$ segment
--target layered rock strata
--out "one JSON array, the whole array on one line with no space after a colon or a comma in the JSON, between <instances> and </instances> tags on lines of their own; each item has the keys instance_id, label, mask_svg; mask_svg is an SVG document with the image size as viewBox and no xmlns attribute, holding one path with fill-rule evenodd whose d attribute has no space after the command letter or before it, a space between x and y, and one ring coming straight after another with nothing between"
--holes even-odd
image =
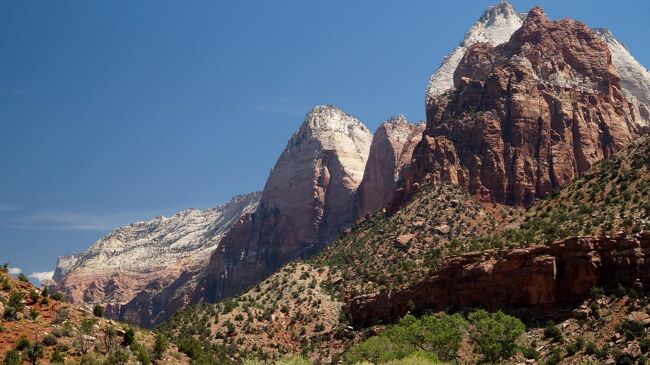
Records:
<instances>
[{"instance_id":1,"label":"layered rock strata","mask_svg":"<svg viewBox=\"0 0 650 365\"><path fill-rule=\"evenodd\" d=\"M423 179L450 182L465 188L482 200L517 205L527 205L566 185L598 161L624 148L640 131L631 114L607 45L582 23L569 19L551 22L540 8L533 8L520 28L512 36L508 42L496 47L486 43L476 43L469 47L454 73L454 90L427 100L427 126L422 140L414 150L412 170L407 179L407 192L417 187L417 182Z\"/></svg>"},{"instance_id":2,"label":"layered rock strata","mask_svg":"<svg viewBox=\"0 0 650 365\"><path fill-rule=\"evenodd\" d=\"M490 310L511 309L517 311L531 310L540 313L551 311L560 306L578 303L586 298L593 287L611 287L620 284L627 287L650 288L650 232L645 231L633 236L603 237L580 237L559 241L550 245L498 251L494 250L449 258L425 280L408 289L353 298L346 304L354 324L366 326L378 323L394 321L408 312L419 312L427 310L443 310L447 308L484 308Z\"/></svg>"}]
</instances>

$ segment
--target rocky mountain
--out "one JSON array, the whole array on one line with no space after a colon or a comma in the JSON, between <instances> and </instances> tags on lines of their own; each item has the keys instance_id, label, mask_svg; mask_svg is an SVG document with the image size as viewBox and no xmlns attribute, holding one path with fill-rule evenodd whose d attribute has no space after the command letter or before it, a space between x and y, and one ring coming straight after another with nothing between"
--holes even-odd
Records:
<instances>
[{"instance_id":1,"label":"rocky mountain","mask_svg":"<svg viewBox=\"0 0 650 365\"><path fill-rule=\"evenodd\" d=\"M476 23L473 24L465 35L459 46L454 49L443 61L436 71L431 76L427 87L426 98L427 104L429 99L442 94L454 88L453 74L468 48L475 43L479 42L484 43L489 43L495 46L507 42L515 31L521 27L525 15L518 14L510 3L502 0L499 4L488 7Z\"/></svg>"},{"instance_id":2,"label":"rocky mountain","mask_svg":"<svg viewBox=\"0 0 650 365\"><path fill-rule=\"evenodd\" d=\"M397 318L408 311L468 309L477 304L506 309L511 304L547 309L546 314L570 314L595 284L606 286L647 284L647 269L642 260L647 244L648 214L647 137L637 138L645 131L614 62L613 51L600 35L576 20L550 21L539 7L521 17L505 2L489 9L469 33L456 61L450 56L432 78L426 99L427 125L411 157L395 178L395 149L390 137L375 136L357 198L366 190L365 183L383 193L402 176L406 187L391 211L365 215L309 261L287 264L258 285L251 283L242 295L213 304L187 307L165 324L164 331L174 338L190 335L210 348L265 358L298 351L309 353L313 360L336 364L346 347L384 328L383 324L369 328L363 326ZM199 297L219 292L212 300L229 296L229 275L241 278L239 267L256 268L255 260L239 259L260 249L259 240L247 238L258 218L253 215L232 234L240 242L232 253L213 254L214 263L226 268L199 285ZM218 313L212 322L196 324L191 318L210 318L211 313ZM374 351L391 351L389 344L375 343ZM472 349L462 349L457 358L465 360ZM569 307L553 313L556 304ZM555 356L546 349L543 356ZM526 361L520 356L513 363Z\"/></svg>"},{"instance_id":3,"label":"rocky mountain","mask_svg":"<svg viewBox=\"0 0 650 365\"><path fill-rule=\"evenodd\" d=\"M263 358L289 352L307 351L316 359L328 362L367 334L383 330L383 325L367 328L371 324L394 320L409 311L468 309L475 305L497 309L509 309L530 319L530 324L551 319L564 321L575 309L580 316L570 321L575 327L575 320L585 319L581 303L594 285L614 291L619 283L634 288L637 277L647 288L648 270L642 258L647 250L650 226L650 162L650 136L644 136L609 159L602 161L566 188L522 213L520 208L482 202L453 186L423 186L412 200L393 215L378 213L351 227L320 254L307 261L287 264L267 279L241 295L220 303L186 307L161 327L170 337L182 337L195 332L197 341L214 344L222 351L234 354L253 353ZM624 316L617 319L601 301L591 307L614 322L604 323L592 312L593 326L581 327L579 333L600 344L609 340L599 338L599 329L615 327ZM215 319L204 324L191 319L207 317ZM543 328L532 328L530 334L538 337ZM460 358L469 354L469 350L459 353ZM625 314L638 309L630 306ZM524 362L520 358L506 363ZM551 356L546 347L543 356Z\"/></svg>"},{"instance_id":4,"label":"rocky mountain","mask_svg":"<svg viewBox=\"0 0 650 365\"><path fill-rule=\"evenodd\" d=\"M477 22L473 24L465 35L459 46L450 53L432 75L427 86L426 103L429 104L430 100L454 88L453 76L456 69L468 48L476 43L488 43L495 46L508 42L511 36L520 28L527 15L526 13L517 13L512 4L507 1L502 1L498 4L487 8ZM594 28L593 32L607 44L612 56L612 61L621 80L621 87L626 97L630 102L631 111L637 126L647 128L650 121L650 72L634 58L627 48L607 29L599 28Z\"/></svg>"},{"instance_id":5,"label":"rocky mountain","mask_svg":"<svg viewBox=\"0 0 650 365\"><path fill-rule=\"evenodd\" d=\"M54 277L57 289L63 291L72 303L92 305L97 303L107 306L108 314L115 315L120 306L128 302L142 292L154 292L160 290L176 280L182 273L196 271L205 266L211 253L215 249L230 227L243 215L254 211L260 198L260 192L236 197L226 204L206 210L188 209L169 217L160 216L150 221L137 222L113 231L93 244L89 249L82 253L59 258Z\"/></svg>"},{"instance_id":6,"label":"rocky mountain","mask_svg":"<svg viewBox=\"0 0 650 365\"><path fill-rule=\"evenodd\" d=\"M402 178L403 170L410 165L413 150L420 139L425 127L424 123L410 124L403 115L398 115L381 124L378 128L373 137L368 159L363 176L363 179L356 193L354 209L356 219L377 212L391 203L393 194Z\"/></svg>"},{"instance_id":7,"label":"rocky mountain","mask_svg":"<svg viewBox=\"0 0 650 365\"><path fill-rule=\"evenodd\" d=\"M635 121L623 92L608 46L582 23L569 19L551 22L540 8L534 8L508 42L496 47L488 43L476 43L468 48L454 73L454 90L439 96L426 99L427 125L424 137L415 149L413 168L408 182L410 187L421 180L444 181L462 186L483 200L522 205L528 205L567 185L571 180L588 170L596 162L620 150L637 137L642 130Z\"/></svg>"},{"instance_id":8,"label":"rocky mountain","mask_svg":"<svg viewBox=\"0 0 650 365\"><path fill-rule=\"evenodd\" d=\"M362 179L371 144L372 135L363 124L343 111L332 106L318 106L309 112L300 128L292 137L270 173L256 210L241 217L229 230L216 251L212 252L208 266L199 273L184 274L163 290L149 295L143 293L122 307L119 316L124 319L131 318L143 325L150 326L169 317L178 309L191 302L216 301L239 293L263 279L286 262L301 257L307 257L319 251L354 221L353 204L356 191Z\"/></svg>"},{"instance_id":9,"label":"rocky mountain","mask_svg":"<svg viewBox=\"0 0 650 365\"><path fill-rule=\"evenodd\" d=\"M319 251L353 221L353 201L355 193L363 177L363 172L368 158L372 135L362 123L339 109L331 106L317 106L307 116L299 130L292 136L269 176L258 208L255 213L242 219L227 235L222 245L211 257L209 267L195 294L195 300L215 301L238 293L262 279L288 261L302 257L307 257Z\"/></svg>"}]
</instances>

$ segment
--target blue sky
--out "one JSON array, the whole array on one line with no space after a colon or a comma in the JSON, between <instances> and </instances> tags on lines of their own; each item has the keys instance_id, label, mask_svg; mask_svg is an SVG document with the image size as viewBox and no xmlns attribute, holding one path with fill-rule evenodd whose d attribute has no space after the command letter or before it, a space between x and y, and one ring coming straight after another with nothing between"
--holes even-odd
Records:
<instances>
[{"instance_id":1,"label":"blue sky","mask_svg":"<svg viewBox=\"0 0 650 365\"><path fill-rule=\"evenodd\" d=\"M394 114L403 113L413 122L424 118L423 95L429 75L492 1L265 1L21 1L0 2L0 259L28 273L53 270L57 255L81 251L114 227L191 207L204 208L225 202L234 195L261 189L273 163L310 108L318 104L335 104L363 121L371 130ZM646 67L650 62L647 21L650 5L646 0L618 2L581 0L577 1L512 1L520 12L539 3L551 18L575 17L593 27L608 27Z\"/></svg>"}]
</instances>

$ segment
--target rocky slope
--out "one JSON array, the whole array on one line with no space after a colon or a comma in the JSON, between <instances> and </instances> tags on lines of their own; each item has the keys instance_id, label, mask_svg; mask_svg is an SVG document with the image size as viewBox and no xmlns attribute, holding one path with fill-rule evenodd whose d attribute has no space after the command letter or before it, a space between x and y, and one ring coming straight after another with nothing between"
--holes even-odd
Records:
<instances>
[{"instance_id":1,"label":"rocky slope","mask_svg":"<svg viewBox=\"0 0 650 365\"><path fill-rule=\"evenodd\" d=\"M427 128L423 139L416 148L407 190L419 181L449 182L467 189L482 200L521 205L528 205L567 185L571 180L588 170L594 163L622 149L636 137L640 130L629 110L629 105L621 90L620 83L607 45L582 23L569 19L551 22L539 7L529 12L521 28L514 33L508 42L496 47L486 43L476 43L468 48L454 74L455 90L427 101Z\"/></svg>"},{"instance_id":2,"label":"rocky slope","mask_svg":"<svg viewBox=\"0 0 650 365\"><path fill-rule=\"evenodd\" d=\"M425 127L424 123L412 124L408 122L404 116L400 115L392 118L380 125L373 137L368 159L363 176L363 179L356 193L354 205L355 218L359 218L377 212L391 203L394 191L402 177L402 171L410 165L413 150L420 139Z\"/></svg>"},{"instance_id":3,"label":"rocky slope","mask_svg":"<svg viewBox=\"0 0 650 365\"><path fill-rule=\"evenodd\" d=\"M159 364L190 364L189 358L180 352L176 346L171 344L162 352L153 351L156 335L150 331L135 329L133 344L123 343L125 334L130 327L125 324L97 317L80 307L58 300L56 294L51 296L28 283L9 276L4 269L0 269L0 361L17 356L18 362L2 362L9 364L28 364L29 354L36 355L34 363L103 363L107 360L111 363L134 364L144 363L145 359L154 359ZM83 326L86 321L90 326Z\"/></svg>"},{"instance_id":4,"label":"rocky slope","mask_svg":"<svg viewBox=\"0 0 650 365\"><path fill-rule=\"evenodd\" d=\"M72 302L78 304L92 304L99 303L106 306L110 315L117 316L120 306L130 301L141 292L155 292L171 284L184 272L196 271L205 266L211 253L215 249L230 227L235 222L244 214L251 213L256 207L260 197L259 192L237 197L225 205L202 211L194 209L184 210L169 218L160 216L150 221L138 222L117 229L95 243L84 253L62 257L58 261L54 279L57 283L55 289L63 291Z\"/></svg>"}]
</instances>

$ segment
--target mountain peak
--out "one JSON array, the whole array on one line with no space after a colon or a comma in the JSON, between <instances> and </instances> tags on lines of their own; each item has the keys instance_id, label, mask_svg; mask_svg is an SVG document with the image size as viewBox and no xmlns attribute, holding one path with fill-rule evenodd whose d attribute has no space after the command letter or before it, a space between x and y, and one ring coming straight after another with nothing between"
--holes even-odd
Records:
<instances>
[{"instance_id":1,"label":"mountain peak","mask_svg":"<svg viewBox=\"0 0 650 365\"><path fill-rule=\"evenodd\" d=\"M518 16L512 4L508 1L502 1L497 4L490 6L487 8L479 19L479 21L484 21L488 23L494 22L498 17L503 17Z\"/></svg>"},{"instance_id":2,"label":"mountain peak","mask_svg":"<svg viewBox=\"0 0 650 365\"><path fill-rule=\"evenodd\" d=\"M399 114L389 118L388 120L381 124L409 124L408 120L407 119L403 114Z\"/></svg>"},{"instance_id":3,"label":"mountain peak","mask_svg":"<svg viewBox=\"0 0 650 365\"><path fill-rule=\"evenodd\" d=\"M361 146L366 150L363 154L367 156L367 151L369 147L372 135L364 124L342 110L332 105L317 105L307 115L299 130L292 136L287 145L287 150L293 149L300 145L316 142L311 149L315 151L321 150L336 150L348 148L345 146Z\"/></svg>"},{"instance_id":4,"label":"mountain peak","mask_svg":"<svg viewBox=\"0 0 650 365\"><path fill-rule=\"evenodd\" d=\"M430 78L427 90L427 98L433 97L441 94L453 88L453 74L464 54L467 49L472 45L479 42L497 45L507 42L515 31L520 28L523 23L522 17L517 13L512 5L508 1L503 1L487 8L477 22L475 22L465 35L463 40L459 46L454 49L452 53L445 58L442 63Z\"/></svg>"}]
</instances>

